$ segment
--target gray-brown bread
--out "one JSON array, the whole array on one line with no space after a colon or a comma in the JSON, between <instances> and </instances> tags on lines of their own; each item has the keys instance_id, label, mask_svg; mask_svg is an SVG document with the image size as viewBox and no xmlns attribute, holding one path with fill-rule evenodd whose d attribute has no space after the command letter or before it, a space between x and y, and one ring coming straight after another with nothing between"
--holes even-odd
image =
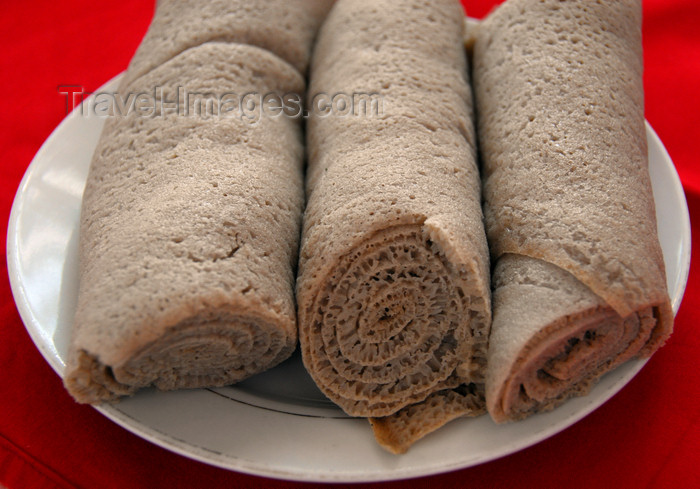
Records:
<instances>
[{"instance_id":1,"label":"gray-brown bread","mask_svg":"<svg viewBox=\"0 0 700 489\"><path fill-rule=\"evenodd\" d=\"M261 1L237 0L158 0L155 15L145 36L130 64L124 83L127 84L187 49L208 42L229 42L253 45L270 51L294 66L304 76L306 72L314 39L320 25L332 4L333 0L267 0Z\"/></svg>"},{"instance_id":2,"label":"gray-brown bread","mask_svg":"<svg viewBox=\"0 0 700 489\"><path fill-rule=\"evenodd\" d=\"M472 103L463 47L463 12L458 1L394 1L339 0L321 30L312 61L309 97L312 114L307 127L309 162L306 181L307 196L297 288L300 339L304 364L321 390L349 414L364 417L397 416L376 424L398 431L377 437L391 451L403 451L417 438L455 417L454 403L442 402L450 396L436 396L437 406L427 402L407 412L396 414L400 409L419 404L437 392L451 390L468 398L475 391L475 403L463 402L459 415L478 413L474 406L483 403L484 364L490 319L488 255L480 205L480 185L475 155ZM377 103L364 112L361 103L344 111L339 98L351 101L356 93ZM339 93L335 107L326 111L326 104ZM404 420L406 413L414 421L412 429Z\"/></svg>"},{"instance_id":3,"label":"gray-brown bread","mask_svg":"<svg viewBox=\"0 0 700 489\"><path fill-rule=\"evenodd\" d=\"M634 355L647 356L659 347L672 331L673 316L667 291L663 258L657 235L654 204L648 169L643 103L640 1L626 0L616 2L508 0L479 26L474 47L474 78L480 148L483 165L486 227L494 263L494 311L486 392L488 410L496 421L515 419L555 406L571 395L582 394L601 374Z\"/></svg>"},{"instance_id":4,"label":"gray-brown bread","mask_svg":"<svg viewBox=\"0 0 700 489\"><path fill-rule=\"evenodd\" d=\"M80 289L64 385L79 402L110 401L148 385L169 389L230 384L279 363L293 352L297 337L293 285L303 199L303 149L298 119L264 116L251 120L237 112L206 114L197 111L194 93L258 92L303 93L305 81L295 68L261 48L238 44L208 43L186 50L123 87L120 94L152 94L155 86L172 105L158 106L148 117L135 110L108 119L94 155L84 194L80 230ZM186 92L190 93L190 113L185 116ZM180 110L173 107L179 96Z\"/></svg>"}]
</instances>

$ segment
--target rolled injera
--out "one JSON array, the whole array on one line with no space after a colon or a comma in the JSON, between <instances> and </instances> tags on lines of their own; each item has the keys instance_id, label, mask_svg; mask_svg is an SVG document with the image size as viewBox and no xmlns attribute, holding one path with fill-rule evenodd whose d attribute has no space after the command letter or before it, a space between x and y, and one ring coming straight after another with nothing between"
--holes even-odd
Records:
<instances>
[{"instance_id":1,"label":"rolled injera","mask_svg":"<svg viewBox=\"0 0 700 489\"><path fill-rule=\"evenodd\" d=\"M519 419L555 407L568 398L584 394L605 373L631 358L648 356L661 346L672 331L673 315L667 290L664 263L658 238L654 204L648 168L643 99L640 1L629 0L610 2L540 0L508 0L479 26L474 51L474 78L480 148L483 165L486 228L492 253L494 315L489 349L486 394L488 411L496 422Z\"/></svg>"},{"instance_id":2,"label":"rolled injera","mask_svg":"<svg viewBox=\"0 0 700 489\"><path fill-rule=\"evenodd\" d=\"M480 183L476 164L471 94L462 42L463 12L458 1L409 1L339 0L321 29L312 62L308 100L311 105L307 131L308 166L306 179L307 205L304 216L297 291L301 349L305 366L321 390L351 416L371 417L378 441L392 452L404 452L413 441L459 415L482 413L485 354L490 321L490 298L488 254L480 204Z\"/></svg>"},{"instance_id":3,"label":"rolled injera","mask_svg":"<svg viewBox=\"0 0 700 489\"><path fill-rule=\"evenodd\" d=\"M303 204L303 143L299 120L274 111L251 118L239 110L240 94L304 94L304 78L294 66L265 48L232 42L207 42L187 48L121 85L118 99L131 109L108 118L94 155L85 188L80 225L78 301L65 380L67 388L79 402L111 401L147 385L167 389L228 385L271 367L288 357L296 346L297 334L293 289ZM154 93L155 107L149 107L142 97ZM296 43L309 42L312 36L306 32Z\"/></svg>"}]
</instances>

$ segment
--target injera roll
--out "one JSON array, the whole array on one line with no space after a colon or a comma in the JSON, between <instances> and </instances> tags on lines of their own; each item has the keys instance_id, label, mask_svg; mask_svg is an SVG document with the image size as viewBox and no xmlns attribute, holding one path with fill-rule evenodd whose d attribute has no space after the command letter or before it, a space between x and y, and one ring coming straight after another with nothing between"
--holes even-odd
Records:
<instances>
[{"instance_id":1,"label":"injera roll","mask_svg":"<svg viewBox=\"0 0 700 489\"><path fill-rule=\"evenodd\" d=\"M304 80L295 68L262 48L238 44L208 43L184 51L123 88L120 95L161 92L164 103L148 116L135 110L108 119L94 155L84 193L80 227L79 294L64 385L79 402L111 401L149 385L165 389L226 385L278 364L292 353L297 339L293 286L303 200L303 147L298 118L266 116L251 121L235 111L208 114L192 105L187 115L185 91L216 96L234 91L304 93Z\"/></svg>"},{"instance_id":2,"label":"injera roll","mask_svg":"<svg viewBox=\"0 0 700 489\"><path fill-rule=\"evenodd\" d=\"M307 205L304 217L297 291L301 349L305 366L323 393L352 416L383 418L373 420L378 441L391 451L404 452L414 440L457 416L482 412L485 355L490 319L490 298L488 254L480 204L480 183L475 157L472 103L462 39L463 12L458 1L393 1L343 0L336 3L320 32L312 61L309 95L311 116L307 126ZM352 99L358 94L379 96L364 105ZM326 106L333 96L339 96L333 108ZM351 106L343 109L342 96Z\"/></svg>"},{"instance_id":3,"label":"injera roll","mask_svg":"<svg viewBox=\"0 0 700 489\"><path fill-rule=\"evenodd\" d=\"M486 387L487 409L497 422L522 418L554 407L570 397L585 394L600 376L626 360L651 355L672 332L673 314L668 295L663 258L658 238L654 204L648 168L643 98L640 1L609 2L540 0L508 0L479 26L474 51L474 78L480 148L483 166L486 227L494 264L494 315L489 349Z\"/></svg>"},{"instance_id":4,"label":"injera roll","mask_svg":"<svg viewBox=\"0 0 700 489\"><path fill-rule=\"evenodd\" d=\"M155 14L144 38L130 63L124 82L127 84L187 49L209 42L232 42L256 46L270 51L294 66L302 75L306 74L314 38L320 25L332 4L333 0L158 0Z\"/></svg>"}]
</instances>

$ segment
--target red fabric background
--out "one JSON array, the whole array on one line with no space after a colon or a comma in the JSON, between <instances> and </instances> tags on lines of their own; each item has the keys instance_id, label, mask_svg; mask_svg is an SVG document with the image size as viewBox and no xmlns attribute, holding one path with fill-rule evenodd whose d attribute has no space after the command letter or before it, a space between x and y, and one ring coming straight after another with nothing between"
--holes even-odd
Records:
<instances>
[{"instance_id":1,"label":"red fabric background","mask_svg":"<svg viewBox=\"0 0 700 489\"><path fill-rule=\"evenodd\" d=\"M386 488L413 487L582 487L700 487L700 344L698 333L700 282L694 265L672 339L618 395L578 424L535 446L505 458L465 470L416 480L383 484ZM148 443L113 424L90 407L76 405L64 391L59 380L31 342L18 315L10 291L4 259L0 271L0 484L12 489L43 488L267 487L286 488L311 486L290 482L269 480L225 471L178 456ZM147 27L153 10L153 0L72 0L59 3L54 0L4 1L0 21L0 156L0 219L5 230L12 200L23 173L39 147L65 115L64 100L55 87L60 84L79 84L90 92L124 69ZM644 0L647 117L667 146L685 186L695 235L700 234L700 172L696 160L700 131L700 3L696 0ZM497 1L465 0L469 14L481 18Z\"/></svg>"}]
</instances>

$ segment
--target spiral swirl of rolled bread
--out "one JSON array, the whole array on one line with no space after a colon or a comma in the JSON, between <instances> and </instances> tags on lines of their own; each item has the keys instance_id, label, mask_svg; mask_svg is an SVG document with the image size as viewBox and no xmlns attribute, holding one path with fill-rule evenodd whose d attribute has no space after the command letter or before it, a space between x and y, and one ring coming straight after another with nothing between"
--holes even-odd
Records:
<instances>
[{"instance_id":1,"label":"spiral swirl of rolled bread","mask_svg":"<svg viewBox=\"0 0 700 489\"><path fill-rule=\"evenodd\" d=\"M140 76L127 76L119 91L121 106L115 104L95 150L83 197L80 227L78 300L64 382L70 393L80 402L113 401L148 385L166 389L220 386L233 383L278 364L292 353L298 339L293 291L303 204L303 145L299 118L240 110L240 94L304 94L305 80L294 66L267 49L235 42L235 35L224 42L207 38L206 24L195 45L183 45L172 58L162 57ZM154 25L162 24L158 16L188 2L160 1ZM308 50L313 35L306 31L295 40L300 50ZM173 30L186 21L189 29L197 29L197 18L191 16L167 25ZM144 103L139 94L155 97L156 103ZM138 52L141 60L148 58L143 45Z\"/></svg>"},{"instance_id":2,"label":"spiral swirl of rolled bread","mask_svg":"<svg viewBox=\"0 0 700 489\"><path fill-rule=\"evenodd\" d=\"M489 349L486 387L487 409L497 422L518 419L555 407L568 398L584 394L605 373L631 358L648 356L661 346L672 330L673 314L668 295L663 258L658 238L654 202L648 168L642 81L641 2L629 0L615 2L508 0L478 27L474 49L474 79L484 183L486 229L492 249L494 315Z\"/></svg>"},{"instance_id":3,"label":"spiral swirl of rolled bread","mask_svg":"<svg viewBox=\"0 0 700 489\"><path fill-rule=\"evenodd\" d=\"M490 317L488 254L480 204L480 187L475 155L471 94L462 44L463 12L458 1L408 1L340 0L335 4L321 30L312 61L309 99L307 194L297 288L301 349L305 366L321 390L351 416L371 417L378 440L391 451L404 452L416 439L457 416L482 412L485 355ZM358 96L379 95L365 106L351 99ZM332 96L345 97L351 106L336 100L330 108Z\"/></svg>"}]
</instances>

